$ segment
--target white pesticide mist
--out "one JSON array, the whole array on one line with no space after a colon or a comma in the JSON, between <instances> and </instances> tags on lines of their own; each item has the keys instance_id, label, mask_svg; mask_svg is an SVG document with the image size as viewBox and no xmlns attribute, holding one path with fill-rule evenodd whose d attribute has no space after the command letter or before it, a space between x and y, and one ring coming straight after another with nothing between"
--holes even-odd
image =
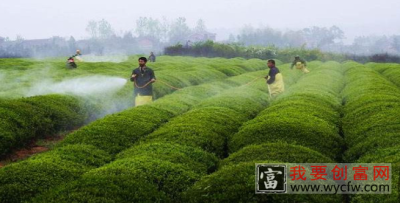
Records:
<instances>
[{"instance_id":1,"label":"white pesticide mist","mask_svg":"<svg viewBox=\"0 0 400 203\"><path fill-rule=\"evenodd\" d=\"M124 110L132 106L132 99L129 98L131 92L123 93L123 96L115 94L124 87L127 82L127 79L116 77L97 75L94 76L82 77L62 80L64 81L56 82L49 80L43 81L32 85L25 93L24 95L28 97L31 96L51 94L55 94L72 95L77 96L83 100L95 106L95 112L91 112L91 116L88 120L88 122L98 119L110 114Z\"/></svg>"},{"instance_id":2,"label":"white pesticide mist","mask_svg":"<svg viewBox=\"0 0 400 203\"><path fill-rule=\"evenodd\" d=\"M124 62L128 60L128 56L114 55L97 56L95 55L82 55L81 58L84 62L110 62L117 63Z\"/></svg>"},{"instance_id":3,"label":"white pesticide mist","mask_svg":"<svg viewBox=\"0 0 400 203\"><path fill-rule=\"evenodd\" d=\"M98 94L104 94L109 95L114 93L122 88L127 82L127 80L122 78L117 77L103 76L90 76L86 77L83 77L64 80L60 82L54 82L50 80L40 82L30 87L26 93L26 96L30 96L50 94L67 94L81 96L81 97L90 96Z\"/></svg>"}]
</instances>

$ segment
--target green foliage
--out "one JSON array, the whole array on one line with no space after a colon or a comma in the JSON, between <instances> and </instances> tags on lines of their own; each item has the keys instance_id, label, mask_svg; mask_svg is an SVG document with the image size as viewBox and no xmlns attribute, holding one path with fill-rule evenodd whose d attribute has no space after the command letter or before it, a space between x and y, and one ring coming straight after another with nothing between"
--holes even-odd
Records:
<instances>
[{"instance_id":1,"label":"green foliage","mask_svg":"<svg viewBox=\"0 0 400 203\"><path fill-rule=\"evenodd\" d=\"M255 144L261 144L265 142L278 142L283 141L301 145L317 151L333 159L339 159L343 144L343 140L339 134L340 118L340 108L341 104L340 100L339 93L343 85L341 71L338 63L329 62L314 70L310 73L304 76L294 85L273 101L272 105L263 111L254 119L246 123L241 127L239 132L233 136L228 145L230 152L235 152L248 145Z\"/></svg>"},{"instance_id":2,"label":"green foliage","mask_svg":"<svg viewBox=\"0 0 400 203\"><path fill-rule=\"evenodd\" d=\"M235 111L239 114L246 116L250 118L254 117L259 111L261 109L267 105L268 96L266 93L248 86L243 86L245 87L236 88L226 91L221 94L205 100L195 107L200 109L206 107L223 107L231 109Z\"/></svg>"},{"instance_id":3,"label":"green foliage","mask_svg":"<svg viewBox=\"0 0 400 203\"><path fill-rule=\"evenodd\" d=\"M204 151L198 148L172 143L158 142L141 143L122 152L116 157L117 159L130 158L140 156L144 156L171 162L181 164L190 169L198 173L203 174L214 171L216 169L216 165L218 161L217 157L213 154Z\"/></svg>"},{"instance_id":4,"label":"green foliage","mask_svg":"<svg viewBox=\"0 0 400 203\"><path fill-rule=\"evenodd\" d=\"M112 154L118 153L120 151L127 148L140 138L151 132L161 124L167 121L172 115L170 112L146 105L145 106L141 106L119 113L108 116L103 119L94 122L67 136L66 139L61 142L60 145L75 144L86 144L95 146Z\"/></svg>"},{"instance_id":5,"label":"green foliage","mask_svg":"<svg viewBox=\"0 0 400 203\"><path fill-rule=\"evenodd\" d=\"M165 81L185 87L171 94L171 90L164 89L158 90L163 97L148 105L132 108L122 112L114 114L93 122L69 135L51 151L33 157L18 164L25 165L19 169L20 173L29 173L35 169L36 165L26 163L44 161L57 163L60 168L69 164L73 174L63 182L55 180L50 184L39 185L38 189L33 190L29 187L22 189L31 191L28 197L20 197L25 200L40 194L35 201L41 202L97 201L102 202L113 201L112 199L131 201L140 199L144 201L144 196L149 197L148 201L165 200L170 198L177 199L180 192L190 185L182 185L182 189L177 189L172 197L169 189L164 189L168 192L159 192L161 183L155 185L151 178L146 173L149 165L143 166L143 170L139 171L130 166L129 178L142 177L136 181L114 184L118 180L122 177L128 177L117 173L112 178L105 175L101 178L96 176L79 178L83 173L92 172L94 167L105 169L116 162L106 165L120 152L131 147L138 141L174 117L185 113L204 100L225 91L250 81L251 77L238 83L226 80L221 81L226 75L208 66L193 66L200 59L184 58L188 62L178 67L171 67L172 71L180 72L182 76L177 77L168 70L161 70L162 66L158 67L160 75ZM155 142L137 145L118 156L118 160L133 160L135 167L137 163L144 164L144 160L153 160L154 166L163 165L159 173L169 174L168 170L186 172L188 177L194 174L199 175L215 170L217 158L212 154L195 147L165 142L153 143ZM217 125L230 125L237 129L247 116L236 115L235 108L240 109L244 112L256 112L256 108L262 108L266 103L267 98L258 98L260 94L266 96L266 94L259 91L242 88L237 89L243 92L239 105L250 101L253 105L242 109L234 106L232 101L221 110L219 114L230 113L224 117L238 116L230 118L230 122L224 122ZM242 60L235 59L236 67L251 72L265 68L265 63L260 60L249 60L249 64L243 64ZM37 182L44 180L51 182L52 177L57 178L68 172L64 170L52 171L53 176L49 176L46 171L37 171ZM204 113L204 117L215 117L213 113L217 108L205 103L203 109L210 109ZM226 62L226 59L209 60L205 63L219 63ZM9 181L18 184L24 184L25 179L14 179ZM95 66L90 66L93 72L106 71ZM81 187L92 187L96 189L85 192ZM194 113L185 118L197 117L203 113ZM222 153L227 142L224 137L221 149ZM5 196L11 195L17 190L9 190ZM222 132L216 124L215 129L217 133ZM133 191L137 191L137 196L129 196ZM152 154L147 150L158 148ZM110 182L114 183L108 187L103 185ZM96 188L97 183L106 189ZM225 136L232 134L232 130L229 132L225 132ZM135 188L143 185L143 191ZM64 192L64 186L68 189L68 194ZM105 191L114 190L113 195ZM48 112L52 112L52 108L48 108ZM128 64L118 64L123 67ZM215 107L223 104L216 103ZM195 73L205 74L200 76ZM199 126L204 125L200 121ZM158 179L163 175L157 175ZM194 179L188 182L194 183ZM252 99L246 98L251 95ZM210 124L215 125L211 122L205 122ZM166 153L169 148L170 154ZM255 73L246 73L250 75Z\"/></svg>"},{"instance_id":6,"label":"green foliage","mask_svg":"<svg viewBox=\"0 0 400 203\"><path fill-rule=\"evenodd\" d=\"M359 64L350 62L343 65L346 67L346 80L347 84L343 92L345 102L343 124L343 131L345 135L345 140L349 147L345 157L347 161L354 161L361 157L365 154L379 149L397 145L400 143L397 137L400 127L400 90L392 83L373 70ZM396 73L392 72L392 77L396 77ZM388 68L385 72L392 68Z\"/></svg>"},{"instance_id":7,"label":"green foliage","mask_svg":"<svg viewBox=\"0 0 400 203\"><path fill-rule=\"evenodd\" d=\"M381 74L386 77L392 82L398 86L400 87L400 66L399 64L395 64L389 65L391 64L385 64L385 65L390 67Z\"/></svg>"},{"instance_id":8,"label":"green foliage","mask_svg":"<svg viewBox=\"0 0 400 203\"><path fill-rule=\"evenodd\" d=\"M241 124L246 120L246 116L238 114L234 111L226 108L218 107L208 107L190 111L187 113L173 119L161 128L160 128L146 138L148 140L167 142L172 142L201 148L209 152L215 153L220 157L224 156L225 152L226 141L229 136L236 131Z\"/></svg>"},{"instance_id":9,"label":"green foliage","mask_svg":"<svg viewBox=\"0 0 400 203\"><path fill-rule=\"evenodd\" d=\"M208 202L212 203L248 202L293 202L291 201L300 202L340 202L342 196L326 195L257 195L254 191L255 177L254 173L255 167L254 162L245 162L232 165L227 165L211 175L205 176L186 192L183 194L185 202ZM283 163L280 161L269 161L265 160L261 163Z\"/></svg>"},{"instance_id":10,"label":"green foliage","mask_svg":"<svg viewBox=\"0 0 400 203\"><path fill-rule=\"evenodd\" d=\"M117 200L117 202L143 202L172 202L171 199L179 202L181 192L185 191L189 186L193 185L195 181L199 180L199 175L193 172L184 165L163 160L147 156L139 156L134 158L127 158L118 160L104 167L90 171L84 175L76 182L71 182L53 190L47 195L36 198L39 202L69 202L73 201L80 202L90 201L97 202L112 202Z\"/></svg>"},{"instance_id":11,"label":"green foliage","mask_svg":"<svg viewBox=\"0 0 400 203\"><path fill-rule=\"evenodd\" d=\"M229 155L229 157L225 159L221 162L221 166L232 164L236 164L244 162L254 162L259 163L266 159L272 159L281 160L288 163L333 163L332 159L328 158L320 153L303 146L290 144L282 142L276 143L266 143L258 145L250 145L241 149L237 152Z\"/></svg>"},{"instance_id":12,"label":"green foliage","mask_svg":"<svg viewBox=\"0 0 400 203\"><path fill-rule=\"evenodd\" d=\"M232 139L229 145L230 151L234 152L245 146L252 144L260 144L266 141L270 142L285 141L305 146L320 152L332 158L337 158L340 153L343 142L336 128L326 121L311 115L303 114L289 111L281 110L282 111L266 113L262 116L245 124L241 129Z\"/></svg>"},{"instance_id":13,"label":"green foliage","mask_svg":"<svg viewBox=\"0 0 400 203\"><path fill-rule=\"evenodd\" d=\"M85 109L83 104L76 98L68 96L54 95L48 95L46 96L39 96L13 100L0 101L0 117L1 121L0 130L0 156L4 155L14 149L22 147L33 139L41 138L45 136L53 135L61 131L70 130L83 124L90 114Z\"/></svg>"},{"instance_id":14,"label":"green foliage","mask_svg":"<svg viewBox=\"0 0 400 203\"><path fill-rule=\"evenodd\" d=\"M57 148L51 151L36 155L30 159L6 166L0 170L0 202L19 202L27 200L39 193L43 192L52 187L63 183L75 179L85 172L98 166L103 165L111 160L110 156L104 152L92 146L78 144L80 145L70 145L65 147Z\"/></svg>"},{"instance_id":15,"label":"green foliage","mask_svg":"<svg viewBox=\"0 0 400 203\"><path fill-rule=\"evenodd\" d=\"M157 186L150 183L137 182L130 174L122 173L116 175L109 175L105 174L100 176L91 176L85 177L78 181L74 181L66 185L53 189L49 192L38 196L31 200L31 202L40 203L46 202L51 203L89 202L93 203L138 202L152 203L153 202L170 202L170 200L164 193L160 193Z\"/></svg>"},{"instance_id":16,"label":"green foliage","mask_svg":"<svg viewBox=\"0 0 400 203\"><path fill-rule=\"evenodd\" d=\"M95 147L90 145L80 144L74 145L68 145L63 147L59 147L45 153L39 154L30 158L30 160L53 159L59 159L76 163L81 164L86 166L97 167L101 166L111 161L111 157L106 152Z\"/></svg>"},{"instance_id":17,"label":"green foliage","mask_svg":"<svg viewBox=\"0 0 400 203\"><path fill-rule=\"evenodd\" d=\"M398 202L399 196L398 192L399 176L400 169L398 157L398 147L400 143L398 136L400 129L400 90L393 83L398 83L399 72L394 64L367 64L367 67L353 62L349 62L343 65L347 69L346 74L346 87L343 91L343 95L345 100L343 124L342 128L345 136L345 140L349 148L345 153L344 159L348 162L367 163L392 163L392 194L383 196L377 195L354 195L350 202Z\"/></svg>"},{"instance_id":18,"label":"green foliage","mask_svg":"<svg viewBox=\"0 0 400 203\"><path fill-rule=\"evenodd\" d=\"M158 78L182 89L175 91L159 83L154 83L156 101L148 105L128 109L93 122L71 134L52 150L0 169L0 202L230 202L263 202L267 201L286 202L341 202L341 196L319 195L254 195L254 162L329 163L341 161L344 144L349 148L345 153L345 161L354 162L394 163L394 183L398 185L399 157L400 90L395 84L398 76L396 66L379 67L375 64L363 65L351 62L341 65L334 62L309 62L310 74L288 69L290 64L279 64L280 71L284 76L286 92L269 101L268 91L263 77L268 74L264 60L236 58L229 60L220 58L162 57L159 62L151 64ZM37 137L72 128L84 122L94 107L74 97L53 95L0 101L0 149ZM108 70L98 65L116 65L102 63L82 64L81 74L120 72L125 74L130 68L130 62L123 62ZM390 196L352 195L352 202L376 202L381 201L396 202L399 191L394 191ZM16 59L14 69L21 69L39 64ZM116 94L122 98L128 98L125 93L133 88L129 85ZM138 60L133 56L128 60ZM77 73L67 73L72 77Z\"/></svg>"},{"instance_id":19,"label":"green foliage","mask_svg":"<svg viewBox=\"0 0 400 203\"><path fill-rule=\"evenodd\" d=\"M343 61L350 57L345 55L330 53L324 53L318 49L290 48L281 49L273 46L243 46L239 44L226 44L218 43L211 41L206 41L197 43L193 46L188 48L183 46L179 44L172 46L166 47L164 50L164 54L172 56L181 56L214 57L220 57L229 58L242 57L247 59L256 58L265 60L270 59L276 59L280 62L291 62L296 55L301 55L305 59L310 61L314 60L329 61L333 60L338 61Z\"/></svg>"},{"instance_id":20,"label":"green foliage","mask_svg":"<svg viewBox=\"0 0 400 203\"><path fill-rule=\"evenodd\" d=\"M374 150L374 151L367 153L356 162L361 163L391 163L392 165L391 177L392 185L392 193L387 195L355 195L352 199L352 203L365 202L398 202L399 190L399 186L400 164L399 166L400 160L400 150L399 146L394 146L396 147L392 147Z\"/></svg>"},{"instance_id":21,"label":"green foliage","mask_svg":"<svg viewBox=\"0 0 400 203\"><path fill-rule=\"evenodd\" d=\"M42 192L51 187L76 178L85 171L88 170L85 166L56 158L45 158L38 160L26 161L19 163L10 165L5 167L0 170L0 202L20 202L28 199L32 197L37 193Z\"/></svg>"},{"instance_id":22,"label":"green foliage","mask_svg":"<svg viewBox=\"0 0 400 203\"><path fill-rule=\"evenodd\" d=\"M78 98L59 95L49 95L45 96L38 96L20 99L20 101L36 106L46 113L53 122L53 127L54 131L67 130L80 125L85 122L87 117L89 116L89 112L86 111L87 106L84 106Z\"/></svg>"}]
</instances>

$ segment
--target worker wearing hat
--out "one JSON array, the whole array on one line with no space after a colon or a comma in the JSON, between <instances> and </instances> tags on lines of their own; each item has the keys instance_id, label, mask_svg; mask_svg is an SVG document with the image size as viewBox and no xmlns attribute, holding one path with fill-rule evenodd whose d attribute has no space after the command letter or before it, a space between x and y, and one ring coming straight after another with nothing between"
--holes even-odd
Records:
<instances>
[{"instance_id":1,"label":"worker wearing hat","mask_svg":"<svg viewBox=\"0 0 400 203\"><path fill-rule=\"evenodd\" d=\"M75 57L77 61L81 61L83 60L79 57L81 54L80 50L78 50L75 52L77 53L68 58L67 63L67 68L71 69L76 68L77 68L77 64L75 62Z\"/></svg>"},{"instance_id":2,"label":"worker wearing hat","mask_svg":"<svg viewBox=\"0 0 400 203\"><path fill-rule=\"evenodd\" d=\"M78 60L76 61L83 61L81 57L80 56L82 55L80 50L77 50L75 55L72 56Z\"/></svg>"}]
</instances>

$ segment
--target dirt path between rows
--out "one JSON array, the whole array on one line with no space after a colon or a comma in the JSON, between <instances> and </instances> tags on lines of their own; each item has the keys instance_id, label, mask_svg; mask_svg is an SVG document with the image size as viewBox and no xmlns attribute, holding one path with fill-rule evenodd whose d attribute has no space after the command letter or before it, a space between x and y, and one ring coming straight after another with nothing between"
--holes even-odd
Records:
<instances>
[{"instance_id":1,"label":"dirt path between rows","mask_svg":"<svg viewBox=\"0 0 400 203\"><path fill-rule=\"evenodd\" d=\"M56 135L50 136L36 140L34 140L24 148L16 150L10 153L10 154L0 158L0 168L1 168L9 164L22 160L26 159L36 154L44 152L49 150L56 144L61 141L69 134L79 129L79 128L73 130L62 133Z\"/></svg>"}]
</instances>

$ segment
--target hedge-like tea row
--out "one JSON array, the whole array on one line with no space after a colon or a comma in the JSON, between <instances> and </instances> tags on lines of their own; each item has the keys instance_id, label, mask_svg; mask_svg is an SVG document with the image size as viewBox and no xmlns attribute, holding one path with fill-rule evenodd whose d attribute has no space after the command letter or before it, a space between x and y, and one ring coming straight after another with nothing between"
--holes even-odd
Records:
<instances>
[{"instance_id":1,"label":"hedge-like tea row","mask_svg":"<svg viewBox=\"0 0 400 203\"><path fill-rule=\"evenodd\" d=\"M214 154L222 156L226 153L226 143L230 135L237 131L241 124L252 117L267 104L268 94L248 85L227 90L201 102L188 112L171 120L134 146L118 155L117 160L105 166L89 172L82 176L80 180L62 186L42 196L37 197L36 201L55 202L67 202L74 201L83 202L93 199L99 199L106 202L117 198L119 202L143 201L166 202L174 202L181 201L180 195L203 175L215 170L218 159ZM108 187L107 193L101 194L96 191L103 191L101 182L105 184L112 182L113 188ZM151 194L142 190L142 186L150 191L160 190ZM127 180L132 185L127 187L123 180ZM247 81L240 80L238 84L245 84ZM232 95L235 95L235 100L232 100ZM265 74L265 70L259 73ZM253 79L249 77L247 82Z\"/></svg>"},{"instance_id":2,"label":"hedge-like tea row","mask_svg":"<svg viewBox=\"0 0 400 203\"><path fill-rule=\"evenodd\" d=\"M376 149L373 153L369 153L363 156L355 162L362 163L391 163L392 165L391 177L392 183L392 193L389 195L357 195L352 198L352 203L373 202L386 202L395 203L399 202L399 190L400 168L400 145L394 146L396 147L380 148Z\"/></svg>"},{"instance_id":3,"label":"hedge-like tea row","mask_svg":"<svg viewBox=\"0 0 400 203\"><path fill-rule=\"evenodd\" d=\"M103 119L96 121L69 135L64 141L60 143L56 149L77 144L84 144L100 151L108 156L115 154L131 145L138 139L149 133L175 115L172 112L149 105L145 105L113 115L108 116ZM39 163L50 170L37 171L37 165L28 163L32 162L29 160L7 166L1 169L0 178L0 190L5 192L0 197L1 202L8 202L9 199L14 199L20 201L27 200L39 193L43 193L48 189L65 182L69 182L76 179L82 174L90 169L79 164L81 171L69 166L78 164L55 156L47 156L47 152L36 156L37 157L35 163ZM202 97L206 98L219 90L216 86L208 85L209 90L214 91L206 91L207 85L191 87L190 87L192 95L186 95L189 97L194 97L193 103L198 102ZM156 104L164 101L167 99L161 99L153 103ZM37 179L27 179L28 176L37 176ZM178 97L182 97L179 91L174 94ZM39 180L46 182L46 184L38 184ZM221 91L228 86L219 87ZM61 182L65 178L66 174L70 177ZM50 161L41 161L43 159ZM184 107L181 111L185 111ZM64 161L56 161L60 159ZM57 162L56 166L53 162ZM9 169L12 173L8 172Z\"/></svg>"},{"instance_id":4,"label":"hedge-like tea row","mask_svg":"<svg viewBox=\"0 0 400 203\"><path fill-rule=\"evenodd\" d=\"M243 202L251 203L264 202L313 202L318 203L322 202L333 203L341 202L341 195L284 195L280 194L276 195L259 195L255 194L255 162L240 162L242 163L228 165L223 167L219 170L211 175L205 176L199 181L189 190L184 193L185 202L196 203L201 202L220 203ZM282 161L270 160L263 160L259 163L282 163Z\"/></svg>"},{"instance_id":5,"label":"hedge-like tea row","mask_svg":"<svg viewBox=\"0 0 400 203\"><path fill-rule=\"evenodd\" d=\"M103 119L98 120L69 135L63 142L56 146L56 149L67 147L74 145L85 145L97 150L110 157L129 147L139 139L150 133L164 123L173 117L187 111L194 105L198 103L202 100L232 87L240 85L239 83L225 82L214 82L182 89L155 101L151 104L130 109L120 113L108 116ZM4 191L4 194L0 196L0 202L6 202L10 199L16 200L16 202L28 200L40 193L44 193L50 188L61 184L61 179L65 178L66 174L69 176L63 183L75 180L82 174L89 170L88 163L77 162L66 157L61 157L50 155L46 155L50 152L37 155L35 160L30 159L0 169L0 190ZM37 166L34 164L29 164L32 160L36 163L41 163L41 166L49 169L45 171L36 170ZM20 177L38 176L34 179L20 178ZM37 184L43 180L47 184ZM208 80L204 74L204 81ZM56 164L51 164L53 159ZM77 167L69 167L69 165L75 166ZM13 171L13 173L8 172L8 170ZM8 176L6 179L2 177Z\"/></svg>"},{"instance_id":6,"label":"hedge-like tea row","mask_svg":"<svg viewBox=\"0 0 400 203\"><path fill-rule=\"evenodd\" d=\"M395 84L399 87L400 87L400 64L395 64L397 65L392 64L394 65L387 65L391 68L389 68L382 73L382 75L389 79L389 80Z\"/></svg>"},{"instance_id":7,"label":"hedge-like tea row","mask_svg":"<svg viewBox=\"0 0 400 203\"><path fill-rule=\"evenodd\" d=\"M284 202L290 201L303 202L335 202L340 201L341 196L307 195L292 195L288 196L276 195L254 195L254 163L302 163L306 162L321 163L325 162L330 163L334 161L321 153L306 147L286 143L293 141L284 139L273 141L270 137L266 138L261 138L256 141L245 145L236 145L237 150L229 149L232 151L237 151L221 162L221 168L216 172L210 175L205 176L187 191L183 194L185 202L267 202L271 201ZM335 111L339 108L340 103L336 97L336 101L324 102L321 105L316 102L312 102L315 95L310 94L310 89L318 87L330 86L337 97L341 87L332 85L339 81L342 76L340 70L336 71L326 70L322 68L313 70L313 72L299 80L298 83L287 89L288 93L282 95L254 119L246 123L241 128L239 133L235 134L228 146L232 148L239 137L245 139L252 139L260 134L265 134L269 127L270 123L275 124L277 119L288 117L294 117L289 112L299 112L297 114L312 115L322 121L334 126L339 123L339 113ZM328 64L324 66L327 69L338 69L338 64ZM311 116L301 116L309 121ZM292 128L298 128L299 126L290 126L289 130ZM331 74L337 79L333 79L327 73ZM317 84L306 84L306 81L312 83ZM272 119L268 120L268 116L272 116ZM332 93L326 95L330 98ZM253 122L259 124L253 126ZM297 120L301 124L303 121ZM327 109L328 114L324 113ZM251 135L246 136L247 132ZM278 112L275 114L270 112Z\"/></svg>"},{"instance_id":8,"label":"hedge-like tea row","mask_svg":"<svg viewBox=\"0 0 400 203\"><path fill-rule=\"evenodd\" d=\"M13 100L6 100L0 101L0 156L2 156L13 150L24 146L34 139L42 138L45 136L53 135L61 131L70 130L76 127L83 125L89 114L85 109L85 105L76 98L68 96L54 95L49 95L47 96L38 96Z\"/></svg>"},{"instance_id":9,"label":"hedge-like tea row","mask_svg":"<svg viewBox=\"0 0 400 203\"><path fill-rule=\"evenodd\" d=\"M390 69L394 68L397 69L400 67L400 65L396 63L377 63L372 62L365 64L365 66L370 68L380 73L382 73L387 70Z\"/></svg>"},{"instance_id":10,"label":"hedge-like tea row","mask_svg":"<svg viewBox=\"0 0 400 203\"><path fill-rule=\"evenodd\" d=\"M398 133L400 129L400 89L389 81L376 72L367 68L360 64L354 63L347 63L343 65L347 68L346 75L346 81L347 85L343 91L344 100L345 102L343 124L343 130L345 135L345 139L349 149L346 153L346 161L355 161L361 156L369 152L373 152L378 148L382 148L394 146L400 144L400 138L398 138Z\"/></svg>"},{"instance_id":11,"label":"hedge-like tea row","mask_svg":"<svg viewBox=\"0 0 400 203\"><path fill-rule=\"evenodd\" d=\"M271 106L261 113L254 119L248 122L241 128L240 132L233 136L229 146L230 152L235 152L248 145L266 142L279 142L277 141L292 142L313 149L333 159L340 158L340 153L344 142L339 134L340 109L341 103L339 93L343 85L342 78L342 73L339 64L331 62L325 64L319 68L304 76L286 92L275 100Z\"/></svg>"},{"instance_id":12,"label":"hedge-like tea row","mask_svg":"<svg viewBox=\"0 0 400 203\"><path fill-rule=\"evenodd\" d=\"M305 147L284 142L270 143L266 143L246 146L237 152L232 154L221 162L221 166L224 166L232 164L237 164L243 162L251 162L260 163L267 158L275 160L281 160L285 162L292 163L333 163L333 160L325 156L320 153Z\"/></svg>"},{"instance_id":13,"label":"hedge-like tea row","mask_svg":"<svg viewBox=\"0 0 400 203\"><path fill-rule=\"evenodd\" d=\"M349 148L346 152L345 161L349 162L368 163L392 163L392 194L388 195L356 195L352 198L352 202L398 202L399 196L399 180L400 166L398 166L400 154L399 150L400 144L400 89L378 73L360 64L352 62L344 64L346 69L346 87L343 91L343 95L345 100L343 126L344 136ZM389 74L389 71L394 69L380 70L387 78L396 77L396 73Z\"/></svg>"},{"instance_id":14,"label":"hedge-like tea row","mask_svg":"<svg viewBox=\"0 0 400 203\"><path fill-rule=\"evenodd\" d=\"M148 66L155 67L157 78L161 80L166 81L173 86L180 88L190 85L197 85L206 82L214 81L229 76L236 76L248 72L262 70L266 68L266 65L264 61L257 59L244 60L236 59L231 59L215 58L211 59L186 57L165 57L166 58L171 58L171 61L153 63ZM161 83L154 83L154 90L155 98L159 98L173 91L171 88ZM189 66L189 64L200 64L202 65ZM184 63L180 62L182 61L187 61ZM166 69L165 65L169 65ZM184 66L188 64L188 68ZM179 63L173 61L179 61ZM172 67L171 64L175 64ZM182 60L178 59L182 58Z\"/></svg>"},{"instance_id":15,"label":"hedge-like tea row","mask_svg":"<svg viewBox=\"0 0 400 203\"><path fill-rule=\"evenodd\" d=\"M86 145L71 145L62 147L18 163L9 165L0 170L0 202L20 202L28 199L38 193L46 191L46 189L62 183L76 179L84 172L104 164L111 160L110 156L106 153L92 146Z\"/></svg>"}]
</instances>

